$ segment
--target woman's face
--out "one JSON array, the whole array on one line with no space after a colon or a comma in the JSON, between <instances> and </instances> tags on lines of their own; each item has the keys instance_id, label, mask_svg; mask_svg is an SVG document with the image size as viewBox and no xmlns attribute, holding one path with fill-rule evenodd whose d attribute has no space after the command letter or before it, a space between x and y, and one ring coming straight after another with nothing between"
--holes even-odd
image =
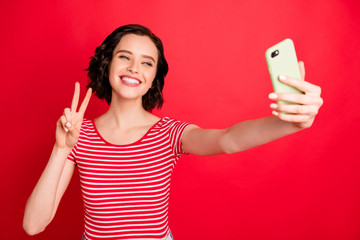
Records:
<instances>
[{"instance_id":1,"label":"woman's face","mask_svg":"<svg viewBox=\"0 0 360 240\"><path fill-rule=\"evenodd\" d=\"M114 50L112 61L110 64L109 73L109 79L112 90L112 98L117 97L122 99L137 100L141 101L143 94L144 96L151 86L156 74L158 58L158 50L152 41L149 37L132 34L128 34L123 36Z\"/></svg>"}]
</instances>

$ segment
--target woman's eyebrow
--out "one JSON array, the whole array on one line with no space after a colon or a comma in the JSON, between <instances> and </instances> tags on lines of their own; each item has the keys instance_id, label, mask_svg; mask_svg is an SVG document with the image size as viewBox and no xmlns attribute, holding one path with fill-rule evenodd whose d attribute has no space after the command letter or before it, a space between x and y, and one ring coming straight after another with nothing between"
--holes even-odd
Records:
<instances>
[{"instance_id":1,"label":"woman's eyebrow","mask_svg":"<svg viewBox=\"0 0 360 240\"><path fill-rule=\"evenodd\" d=\"M115 55L122 52L125 53L129 53L127 54L133 55L133 54L132 52L128 50L123 50L122 49L118 50L115 54ZM151 60L155 63L156 63L155 59L151 56L147 55L142 55L140 56Z\"/></svg>"}]
</instances>

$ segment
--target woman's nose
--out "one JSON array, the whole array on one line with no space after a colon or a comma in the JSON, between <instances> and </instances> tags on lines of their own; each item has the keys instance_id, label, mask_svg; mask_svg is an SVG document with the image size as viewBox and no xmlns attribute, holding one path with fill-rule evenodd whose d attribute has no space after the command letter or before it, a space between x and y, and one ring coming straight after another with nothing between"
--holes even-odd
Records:
<instances>
[{"instance_id":1,"label":"woman's nose","mask_svg":"<svg viewBox=\"0 0 360 240\"><path fill-rule=\"evenodd\" d=\"M128 67L128 71L132 73L138 73L138 66L136 62L131 62Z\"/></svg>"}]
</instances>

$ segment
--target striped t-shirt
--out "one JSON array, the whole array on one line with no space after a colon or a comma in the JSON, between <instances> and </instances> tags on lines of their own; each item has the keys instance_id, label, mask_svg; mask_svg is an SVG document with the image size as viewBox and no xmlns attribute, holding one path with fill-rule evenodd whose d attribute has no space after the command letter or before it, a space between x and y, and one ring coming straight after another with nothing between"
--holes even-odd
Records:
<instances>
[{"instance_id":1,"label":"striped t-shirt","mask_svg":"<svg viewBox=\"0 0 360 240\"><path fill-rule=\"evenodd\" d=\"M168 220L168 209L171 175L177 161L182 154L181 141L182 133L188 124L168 117L164 117L148 130L142 138L132 144L124 145L117 145L109 143L99 134L93 121L85 119L82 124L78 142L67 158L77 164L79 172L84 205L85 235L86 239L134 239L139 238L164 239L169 231Z\"/></svg>"}]
</instances>

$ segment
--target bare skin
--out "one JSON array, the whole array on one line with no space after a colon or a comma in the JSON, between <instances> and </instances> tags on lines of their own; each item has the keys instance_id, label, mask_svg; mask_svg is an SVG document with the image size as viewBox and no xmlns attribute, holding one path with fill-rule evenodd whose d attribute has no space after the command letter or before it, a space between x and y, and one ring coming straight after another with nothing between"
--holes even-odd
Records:
<instances>
[{"instance_id":1,"label":"bare skin","mask_svg":"<svg viewBox=\"0 0 360 240\"><path fill-rule=\"evenodd\" d=\"M271 141L296 132L311 126L323 102L320 87L305 81L305 70L303 62L299 62L302 79L285 78L280 80L306 93L298 94L273 93L268 97L275 101L284 101L298 103L297 105L270 104L274 116L240 122L226 129L204 129L192 124L187 126L182 137L182 146L184 151L192 154L201 155L228 154L242 151ZM137 141L160 119L143 108L141 99L151 85L155 75L158 56L156 47L148 37L128 34L121 39L114 51L109 73L110 82L113 89L111 104L109 110L95 120L96 127L105 140L114 144L127 144ZM33 235L43 231L53 218L56 212L59 203L72 177L75 166L72 162L66 160L72 148L78 141L81 124L87 107L91 97L91 89L89 89L77 112L80 92L80 85L76 83L71 107L65 109L63 114L57 122L56 133L56 141L51 155L47 165L27 202L24 216L23 227L28 234ZM129 86L123 80L124 76L140 80L138 86Z\"/></svg>"},{"instance_id":2,"label":"bare skin","mask_svg":"<svg viewBox=\"0 0 360 240\"><path fill-rule=\"evenodd\" d=\"M77 109L80 92L80 84L76 82L71 108L65 108L64 113L59 119L56 124L56 141L50 158L40 178L27 202L23 222L23 226L26 232L30 235L34 235L44 230L46 226L50 223L54 216L60 201L69 183L75 169L75 165L66 159L73 147L77 143L81 126L86 109L91 97L92 90L89 88L78 112Z\"/></svg>"},{"instance_id":3,"label":"bare skin","mask_svg":"<svg viewBox=\"0 0 360 240\"><path fill-rule=\"evenodd\" d=\"M282 137L299 131L303 129L311 127L318 112L323 103L321 96L320 98L321 91L320 87L305 81L305 72L304 63L300 61L299 64L302 79L296 79L284 76L279 76L281 81L306 93L304 94L272 93L268 96L271 100L298 103L295 105L289 105L272 103L270 106L273 111L273 116L269 117L245 121L236 124L226 129L203 129L194 125L190 125L185 131L182 139L182 143L184 151L190 153L198 155L209 155L240 152L250 148L258 146Z\"/></svg>"}]
</instances>

